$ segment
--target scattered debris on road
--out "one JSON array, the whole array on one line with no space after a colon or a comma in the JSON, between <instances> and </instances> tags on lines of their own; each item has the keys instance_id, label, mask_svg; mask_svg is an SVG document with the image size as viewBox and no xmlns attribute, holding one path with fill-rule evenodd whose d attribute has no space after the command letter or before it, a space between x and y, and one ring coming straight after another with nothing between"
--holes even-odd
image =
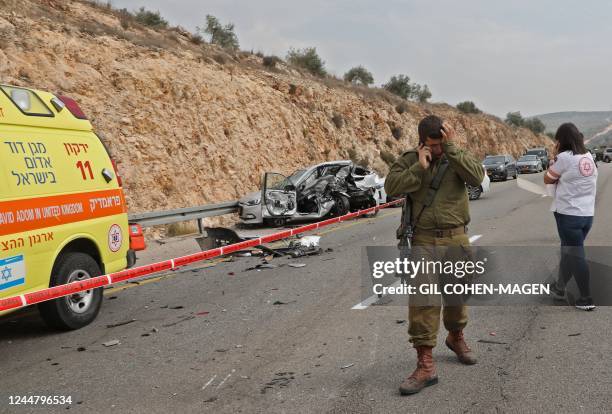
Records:
<instances>
[{"instance_id":1,"label":"scattered debris on road","mask_svg":"<svg viewBox=\"0 0 612 414\"><path fill-rule=\"evenodd\" d=\"M479 339L477 342L481 343L492 344L507 345L507 342L496 341L492 340Z\"/></svg>"},{"instance_id":2,"label":"scattered debris on road","mask_svg":"<svg viewBox=\"0 0 612 414\"><path fill-rule=\"evenodd\" d=\"M355 365L356 364L352 363L341 367L341 369L346 369L351 367Z\"/></svg>"},{"instance_id":3,"label":"scattered debris on road","mask_svg":"<svg viewBox=\"0 0 612 414\"><path fill-rule=\"evenodd\" d=\"M245 269L245 271L249 271L254 270L260 271L262 269L271 269L279 267L276 265L265 263L261 263L256 265Z\"/></svg>"},{"instance_id":4,"label":"scattered debris on road","mask_svg":"<svg viewBox=\"0 0 612 414\"><path fill-rule=\"evenodd\" d=\"M167 324L161 325L164 327L171 327L179 324L184 322L195 318L195 316L194 315L190 315L182 318L175 322Z\"/></svg>"},{"instance_id":5,"label":"scattered debris on road","mask_svg":"<svg viewBox=\"0 0 612 414\"><path fill-rule=\"evenodd\" d=\"M322 238L319 236L304 236L299 238L295 241L295 244L305 247L319 247L320 238Z\"/></svg>"},{"instance_id":6,"label":"scattered debris on road","mask_svg":"<svg viewBox=\"0 0 612 414\"><path fill-rule=\"evenodd\" d=\"M130 320L129 320L112 324L106 325L106 328L112 328L121 326L126 325L132 323L136 321L136 319L132 319Z\"/></svg>"},{"instance_id":7,"label":"scattered debris on road","mask_svg":"<svg viewBox=\"0 0 612 414\"><path fill-rule=\"evenodd\" d=\"M114 340L108 341L103 343L103 346L107 347L111 347L120 344L120 341L116 339Z\"/></svg>"},{"instance_id":8,"label":"scattered debris on road","mask_svg":"<svg viewBox=\"0 0 612 414\"><path fill-rule=\"evenodd\" d=\"M284 305L296 302L295 300L287 302L284 302L278 300L271 304L276 305Z\"/></svg>"},{"instance_id":9,"label":"scattered debris on road","mask_svg":"<svg viewBox=\"0 0 612 414\"><path fill-rule=\"evenodd\" d=\"M273 378L270 382L266 383L261 389L261 394L266 394L267 390L272 389L276 386L283 388L289 385L291 381L295 379L294 372L280 372L275 374L278 378Z\"/></svg>"},{"instance_id":10,"label":"scattered debris on road","mask_svg":"<svg viewBox=\"0 0 612 414\"><path fill-rule=\"evenodd\" d=\"M580 334L582 333L574 333L572 334L568 334L569 337L578 336L582 335Z\"/></svg>"},{"instance_id":11,"label":"scattered debris on road","mask_svg":"<svg viewBox=\"0 0 612 414\"><path fill-rule=\"evenodd\" d=\"M304 263L289 263L288 266L290 267L297 268L301 268L306 266L306 264Z\"/></svg>"}]
</instances>

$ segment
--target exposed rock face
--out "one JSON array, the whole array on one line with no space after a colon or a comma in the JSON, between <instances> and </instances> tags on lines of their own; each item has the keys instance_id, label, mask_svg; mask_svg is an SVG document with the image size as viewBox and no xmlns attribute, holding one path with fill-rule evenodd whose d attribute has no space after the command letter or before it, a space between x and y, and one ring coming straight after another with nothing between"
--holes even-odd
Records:
<instances>
[{"instance_id":1,"label":"exposed rock face","mask_svg":"<svg viewBox=\"0 0 612 414\"><path fill-rule=\"evenodd\" d=\"M326 84L285 68L273 71L265 70L256 56L243 54L237 58L228 57L209 45L196 46L180 31L161 34L141 27L123 29L116 15L77 1L0 0L0 78L2 82L63 93L77 100L109 145L122 175L131 211L136 212L191 206L236 199L245 193L257 189L263 171L290 172L298 167L322 161L347 158L350 151L357 160L365 160L383 175L388 168L379 155L382 150L396 155L416 144L416 123L428 113L438 114L456 126L459 143L481 157L486 153L522 153L527 147L548 145L550 141L546 136L536 136L526 129L511 128L490 115L464 115L448 105L420 105L409 103L401 115L395 108L400 101L379 92Z\"/></svg>"}]
</instances>

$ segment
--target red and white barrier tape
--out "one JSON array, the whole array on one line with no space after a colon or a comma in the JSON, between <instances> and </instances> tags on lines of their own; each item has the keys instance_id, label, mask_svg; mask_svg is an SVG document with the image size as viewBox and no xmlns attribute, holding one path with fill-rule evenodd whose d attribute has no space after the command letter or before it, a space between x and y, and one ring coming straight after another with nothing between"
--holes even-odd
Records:
<instances>
[{"instance_id":1,"label":"red and white barrier tape","mask_svg":"<svg viewBox=\"0 0 612 414\"><path fill-rule=\"evenodd\" d=\"M403 199L385 203L377 206L340 216L262 237L228 245L201 252L129 269L80 281L74 282L16 296L0 299L0 311L12 310L88 290L113 284L168 270L172 270L187 265L238 251L247 248L287 238L294 235L318 229L325 226L344 221L382 209L393 205L400 204Z\"/></svg>"}]
</instances>

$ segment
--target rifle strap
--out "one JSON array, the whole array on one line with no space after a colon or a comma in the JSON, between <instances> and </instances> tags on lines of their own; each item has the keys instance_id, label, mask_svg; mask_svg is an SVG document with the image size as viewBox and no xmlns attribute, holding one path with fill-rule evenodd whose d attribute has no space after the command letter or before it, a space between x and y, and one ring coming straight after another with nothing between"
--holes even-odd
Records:
<instances>
[{"instance_id":1,"label":"rifle strap","mask_svg":"<svg viewBox=\"0 0 612 414\"><path fill-rule=\"evenodd\" d=\"M423 205L412 227L415 228L421 217L424 211L427 207L431 206L434 200L436 194L441 184L441 182L448 168L449 164L447 157L443 157L440 161L438 168L435 175L430 183L429 189L427 194L424 200Z\"/></svg>"}]
</instances>

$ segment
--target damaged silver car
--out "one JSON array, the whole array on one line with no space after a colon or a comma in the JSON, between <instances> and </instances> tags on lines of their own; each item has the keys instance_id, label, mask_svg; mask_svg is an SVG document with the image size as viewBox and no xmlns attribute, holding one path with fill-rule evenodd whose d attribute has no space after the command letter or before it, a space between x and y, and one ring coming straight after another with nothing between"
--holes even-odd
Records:
<instances>
[{"instance_id":1,"label":"damaged silver car","mask_svg":"<svg viewBox=\"0 0 612 414\"><path fill-rule=\"evenodd\" d=\"M248 194L239 200L239 214L243 223L252 224L266 224L277 227L282 226L291 221L305 221L321 219L343 215L349 212L376 206L385 202L384 180L374 172L358 165L349 160L341 160L318 164L304 169L297 170L288 177L278 173L270 172L264 174L260 191Z\"/></svg>"}]
</instances>

